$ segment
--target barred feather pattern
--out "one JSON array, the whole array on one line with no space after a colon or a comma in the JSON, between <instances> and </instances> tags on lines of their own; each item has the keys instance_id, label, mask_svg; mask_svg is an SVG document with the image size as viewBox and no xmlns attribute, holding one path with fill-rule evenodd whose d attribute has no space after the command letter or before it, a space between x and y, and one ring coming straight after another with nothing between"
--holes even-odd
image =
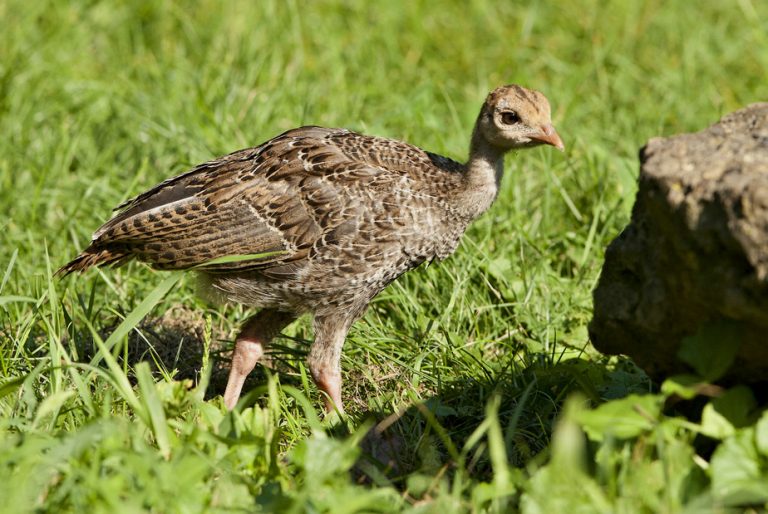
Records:
<instances>
[{"instance_id":1,"label":"barred feather pattern","mask_svg":"<svg viewBox=\"0 0 768 514\"><path fill-rule=\"evenodd\" d=\"M266 254L265 258L213 265L202 269L204 285L215 290L213 295L251 305L307 311L334 297L337 304L371 297L393 279L427 259L444 258L454 250L471 216L451 204L449 194L461 187L463 165L444 157L436 156L398 141L361 135L341 129L303 127L285 133L255 148L243 150L198 166L194 170L164 182L119 207L122 211L95 232L91 246L59 271L65 274L97 265L121 264L134 257L159 269L188 269L224 256Z\"/></svg>"}]
</instances>

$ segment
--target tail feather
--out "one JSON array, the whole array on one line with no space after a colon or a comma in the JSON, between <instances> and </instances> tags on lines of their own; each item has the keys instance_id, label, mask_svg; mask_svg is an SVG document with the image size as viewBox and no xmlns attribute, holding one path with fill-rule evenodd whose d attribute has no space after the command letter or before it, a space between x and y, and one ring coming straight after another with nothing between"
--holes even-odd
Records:
<instances>
[{"instance_id":1,"label":"tail feather","mask_svg":"<svg viewBox=\"0 0 768 514\"><path fill-rule=\"evenodd\" d=\"M54 276L64 277L73 272L82 272L94 266L119 265L133 256L124 248L118 246L98 247L92 245L87 248L78 256L67 264L63 266L55 272Z\"/></svg>"}]
</instances>

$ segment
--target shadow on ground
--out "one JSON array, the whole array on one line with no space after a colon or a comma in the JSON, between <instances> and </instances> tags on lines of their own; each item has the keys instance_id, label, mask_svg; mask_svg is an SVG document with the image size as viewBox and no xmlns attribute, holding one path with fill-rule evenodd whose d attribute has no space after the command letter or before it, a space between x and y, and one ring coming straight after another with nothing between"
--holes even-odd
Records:
<instances>
[{"instance_id":1,"label":"shadow on ground","mask_svg":"<svg viewBox=\"0 0 768 514\"><path fill-rule=\"evenodd\" d=\"M223 395L227 381L236 332L227 330L215 324L208 326L199 310L181 306L175 306L159 316L145 318L134 331L129 334L127 344L121 356L131 368L138 362L148 362L157 378L166 373L178 381L191 380L193 384L199 383L206 356L206 344L211 373L206 391L206 400ZM281 373L297 371L294 363L306 357L310 341L279 336L271 345L268 353L247 379L243 389L247 391L265 383L264 366ZM87 362L98 351L90 337L82 337L78 350L81 360ZM106 339L118 324L100 332L102 339Z\"/></svg>"},{"instance_id":2,"label":"shadow on ground","mask_svg":"<svg viewBox=\"0 0 768 514\"><path fill-rule=\"evenodd\" d=\"M435 394L417 405L409 405L398 411L370 411L352 416L352 427L368 422L375 425L361 442L361 456L352 474L360 484L385 480L405 488L405 478L417 473L432 477L452 472L456 454L461 453L471 436L486 419L489 402L496 397L498 402L498 417L510 467L525 467L549 445L554 422L565 399L576 391L595 404L651 388L647 376L627 359L614 359L609 366L605 360L572 359L553 363L545 357L522 369L502 371L496 374L443 382ZM130 367L141 361L149 361L158 374L161 369L172 373L174 379L199 382L208 339L211 375L205 398L212 398L224 394L234 336L216 327L208 327L198 311L177 306L159 317L146 319L131 335L124 355ZM302 388L293 363L305 357L309 341L281 338L275 341L264 364L280 372L281 382ZM465 455L464 470L478 480L492 480L493 473L485 437ZM266 374L260 365L246 381L245 391L264 384ZM346 425L340 424L330 430L338 435L346 435Z\"/></svg>"},{"instance_id":3,"label":"shadow on ground","mask_svg":"<svg viewBox=\"0 0 768 514\"><path fill-rule=\"evenodd\" d=\"M356 470L356 478L362 482L379 479L383 476L396 483L401 478L420 472L433 477L442 472L450 472L455 463L451 453L461 453L471 436L486 419L488 406L496 397L498 402L498 420L507 454L507 461L511 467L524 467L539 455L549 444L554 423L565 399L576 392L596 404L611 398L650 388L647 376L627 359L615 362L608 368L604 362L591 362L580 358L555 363L544 362L530 366L519 373L508 373L482 380L472 379L445 383L435 395L418 405L412 405L398 412L371 412L366 415L377 423L362 442L362 455ZM493 475L486 439L482 438L465 456L465 470L476 479L490 481Z\"/></svg>"}]
</instances>

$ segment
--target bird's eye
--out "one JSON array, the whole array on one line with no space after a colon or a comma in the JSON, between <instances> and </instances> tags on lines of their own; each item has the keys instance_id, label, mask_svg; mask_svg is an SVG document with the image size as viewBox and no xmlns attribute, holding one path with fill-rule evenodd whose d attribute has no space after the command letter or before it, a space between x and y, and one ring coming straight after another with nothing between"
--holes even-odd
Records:
<instances>
[{"instance_id":1,"label":"bird's eye","mask_svg":"<svg viewBox=\"0 0 768 514\"><path fill-rule=\"evenodd\" d=\"M511 125L519 122L520 118L516 111L505 111L501 113L501 120L503 124L507 125Z\"/></svg>"}]
</instances>

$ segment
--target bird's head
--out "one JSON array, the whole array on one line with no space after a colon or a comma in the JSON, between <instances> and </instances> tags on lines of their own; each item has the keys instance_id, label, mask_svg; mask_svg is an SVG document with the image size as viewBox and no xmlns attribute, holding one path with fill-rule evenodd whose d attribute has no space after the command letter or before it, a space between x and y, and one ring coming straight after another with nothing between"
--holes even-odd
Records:
<instances>
[{"instance_id":1,"label":"bird's head","mask_svg":"<svg viewBox=\"0 0 768 514\"><path fill-rule=\"evenodd\" d=\"M551 145L562 151L565 146L552 125L549 101L542 93L515 85L507 85L496 88L488 95L477 120L476 131L490 145L503 151L536 146L543 144Z\"/></svg>"}]
</instances>

